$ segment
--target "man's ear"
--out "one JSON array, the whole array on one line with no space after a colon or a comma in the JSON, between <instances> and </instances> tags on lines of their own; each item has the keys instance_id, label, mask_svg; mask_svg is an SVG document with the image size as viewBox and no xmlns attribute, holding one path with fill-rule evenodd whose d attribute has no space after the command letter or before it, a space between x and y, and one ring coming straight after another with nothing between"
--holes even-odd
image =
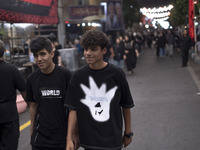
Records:
<instances>
[{"instance_id":1,"label":"man's ear","mask_svg":"<svg viewBox=\"0 0 200 150\"><path fill-rule=\"evenodd\" d=\"M105 48L102 49L103 54L106 54L107 50L106 46Z\"/></svg>"},{"instance_id":2,"label":"man's ear","mask_svg":"<svg viewBox=\"0 0 200 150\"><path fill-rule=\"evenodd\" d=\"M53 59L54 55L54 52L53 49L50 53L50 54L52 57Z\"/></svg>"}]
</instances>

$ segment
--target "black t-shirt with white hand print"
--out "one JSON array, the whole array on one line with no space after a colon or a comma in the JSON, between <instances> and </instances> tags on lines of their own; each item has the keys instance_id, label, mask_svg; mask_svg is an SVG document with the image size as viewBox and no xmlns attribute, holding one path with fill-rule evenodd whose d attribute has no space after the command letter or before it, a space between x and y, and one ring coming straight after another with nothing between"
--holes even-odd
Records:
<instances>
[{"instance_id":1,"label":"black t-shirt with white hand print","mask_svg":"<svg viewBox=\"0 0 200 150\"><path fill-rule=\"evenodd\" d=\"M111 64L109 64L102 69L98 70L93 70L86 66L80 69L74 73L70 81L67 93L66 100L66 105L71 109L76 110L78 122L80 142L82 147L92 149L118 149L122 147L122 116L121 107L130 108L134 106L134 103L130 91L129 86L124 73L121 69Z\"/></svg>"}]
</instances>

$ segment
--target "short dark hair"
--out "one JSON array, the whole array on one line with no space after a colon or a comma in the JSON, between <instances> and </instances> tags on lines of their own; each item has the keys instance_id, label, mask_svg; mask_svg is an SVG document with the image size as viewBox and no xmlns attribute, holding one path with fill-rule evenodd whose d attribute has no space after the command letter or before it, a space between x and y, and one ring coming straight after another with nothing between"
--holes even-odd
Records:
<instances>
[{"instance_id":1,"label":"short dark hair","mask_svg":"<svg viewBox=\"0 0 200 150\"><path fill-rule=\"evenodd\" d=\"M4 44L2 40L0 40L0 57L3 57L5 49L5 48Z\"/></svg>"},{"instance_id":2,"label":"short dark hair","mask_svg":"<svg viewBox=\"0 0 200 150\"><path fill-rule=\"evenodd\" d=\"M108 38L106 34L101 31L95 30L94 29L86 31L85 35L84 33L80 41L81 46L85 49L90 48L94 49L96 46L100 46L102 51L103 48L106 48L108 44Z\"/></svg>"},{"instance_id":3,"label":"short dark hair","mask_svg":"<svg viewBox=\"0 0 200 150\"><path fill-rule=\"evenodd\" d=\"M30 48L32 53L34 54L39 51L43 49L45 49L50 53L53 49L52 44L50 40L44 37L39 36L34 38L33 38L30 43Z\"/></svg>"}]
</instances>

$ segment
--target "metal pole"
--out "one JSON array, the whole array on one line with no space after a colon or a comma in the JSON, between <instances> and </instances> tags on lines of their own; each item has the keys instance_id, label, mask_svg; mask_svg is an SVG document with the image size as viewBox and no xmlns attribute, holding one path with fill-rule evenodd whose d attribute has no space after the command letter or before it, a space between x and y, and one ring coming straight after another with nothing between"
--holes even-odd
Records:
<instances>
[{"instance_id":1,"label":"metal pole","mask_svg":"<svg viewBox=\"0 0 200 150\"><path fill-rule=\"evenodd\" d=\"M196 27L195 23L196 19L195 18L195 9L194 0L193 0L194 14L194 37L195 47L194 45L195 49L195 56L197 56L197 52L196 41L197 41L196 34Z\"/></svg>"},{"instance_id":2,"label":"metal pole","mask_svg":"<svg viewBox=\"0 0 200 150\"><path fill-rule=\"evenodd\" d=\"M64 8L63 4L63 0L58 0L58 15L59 19L58 30L58 40L60 45L61 43L62 47L65 47L66 46L66 42L64 41L66 41L66 37L65 24L63 14L63 6Z\"/></svg>"}]
</instances>

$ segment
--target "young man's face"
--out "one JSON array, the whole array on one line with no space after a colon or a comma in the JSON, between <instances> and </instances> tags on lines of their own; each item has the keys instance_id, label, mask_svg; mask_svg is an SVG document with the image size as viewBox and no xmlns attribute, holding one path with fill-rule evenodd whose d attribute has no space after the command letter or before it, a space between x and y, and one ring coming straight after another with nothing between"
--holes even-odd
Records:
<instances>
[{"instance_id":1,"label":"young man's face","mask_svg":"<svg viewBox=\"0 0 200 150\"><path fill-rule=\"evenodd\" d=\"M45 70L46 69L53 63L52 61L53 55L54 57L54 53L52 50L50 53L45 49L43 49L39 51L34 54L34 59L37 65L41 70Z\"/></svg>"},{"instance_id":2,"label":"young man's face","mask_svg":"<svg viewBox=\"0 0 200 150\"><path fill-rule=\"evenodd\" d=\"M105 47L102 51L100 46L97 46L93 49L90 48L84 49L84 55L86 59L87 63L93 65L99 63L103 61L103 56L106 52L106 48Z\"/></svg>"}]
</instances>

